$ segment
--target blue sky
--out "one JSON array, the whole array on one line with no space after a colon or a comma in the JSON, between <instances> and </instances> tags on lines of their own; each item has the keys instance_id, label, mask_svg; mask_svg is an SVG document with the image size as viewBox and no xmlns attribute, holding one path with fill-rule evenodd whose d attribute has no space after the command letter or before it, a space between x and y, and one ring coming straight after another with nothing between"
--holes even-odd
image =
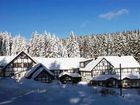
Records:
<instances>
[{"instance_id":1,"label":"blue sky","mask_svg":"<svg viewBox=\"0 0 140 105\"><path fill-rule=\"evenodd\" d=\"M53 33L57 36L61 38L66 38L72 30L75 34L80 35L93 34L102 33L115 32L127 30L140 29L140 0L0 0L0 31L6 31L10 32L14 35L19 34L19 33L23 36L27 38L31 38L31 33L36 30L40 33L43 33L44 31L45 30L51 33Z\"/></svg>"}]
</instances>

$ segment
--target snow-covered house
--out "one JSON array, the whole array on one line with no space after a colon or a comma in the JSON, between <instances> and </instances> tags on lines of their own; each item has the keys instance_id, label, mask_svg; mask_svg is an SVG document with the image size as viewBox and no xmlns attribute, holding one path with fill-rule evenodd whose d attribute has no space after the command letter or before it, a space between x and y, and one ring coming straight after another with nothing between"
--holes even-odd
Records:
<instances>
[{"instance_id":1,"label":"snow-covered house","mask_svg":"<svg viewBox=\"0 0 140 105\"><path fill-rule=\"evenodd\" d=\"M80 74L79 69L79 62L85 58L50 58L36 57L32 57L23 51L21 52L15 56L1 56L0 59L0 67L1 67L0 71L0 75L6 77L13 77L18 80L19 79L25 76L26 78L31 79L38 81L45 82L50 82L54 79L58 79L64 75L63 72L67 72L70 77L75 78L77 77L70 76L72 75L70 74L75 73L79 74L77 78L80 78L79 77ZM60 73L62 75L59 77Z\"/></svg>"},{"instance_id":2,"label":"snow-covered house","mask_svg":"<svg viewBox=\"0 0 140 105\"><path fill-rule=\"evenodd\" d=\"M36 61L29 55L23 51L21 52L15 56L1 56L0 59L1 75L5 77L15 77L13 78L18 79L22 77L23 77L26 72L27 71L31 68L36 64Z\"/></svg>"},{"instance_id":3,"label":"snow-covered house","mask_svg":"<svg viewBox=\"0 0 140 105\"><path fill-rule=\"evenodd\" d=\"M54 78L54 74L43 65L44 64L39 63L37 64L29 70L26 72L25 77L29 79L34 79L32 80L40 81L46 83L47 83L51 82Z\"/></svg>"},{"instance_id":4,"label":"snow-covered house","mask_svg":"<svg viewBox=\"0 0 140 105\"><path fill-rule=\"evenodd\" d=\"M76 58L50 58L36 57L32 57L23 51L21 52L15 56L0 56L0 76L9 77L13 77L18 80L19 79L23 77L30 79L47 83L52 81L53 79L57 79L64 83L67 82L79 82L80 80L85 81L85 80L89 82L90 81L95 85L116 86L120 85L120 83L125 87L140 87L140 64L131 56L120 56L122 57L116 56L104 56L98 57L95 61L94 59Z\"/></svg>"},{"instance_id":5,"label":"snow-covered house","mask_svg":"<svg viewBox=\"0 0 140 105\"><path fill-rule=\"evenodd\" d=\"M55 78L59 78L59 75L63 72L75 73L79 73L79 62L85 58L45 58L39 57L35 57L33 58L37 60L35 61L39 61L38 62L43 64L47 69L54 73Z\"/></svg>"},{"instance_id":6,"label":"snow-covered house","mask_svg":"<svg viewBox=\"0 0 140 105\"><path fill-rule=\"evenodd\" d=\"M78 73L66 72L62 72L59 76L60 81L63 83L77 83L81 81L81 75Z\"/></svg>"},{"instance_id":7,"label":"snow-covered house","mask_svg":"<svg viewBox=\"0 0 140 105\"><path fill-rule=\"evenodd\" d=\"M83 80L91 80L97 85L113 85L115 86L120 85L118 81L122 81L121 82L124 87L128 86L131 87L135 87L140 86L140 80L139 82L140 76L140 64L133 58L135 57L129 56L120 56L122 57L116 56L103 56L99 57L95 60L94 60L87 64L84 68L80 68L81 74Z\"/></svg>"},{"instance_id":8,"label":"snow-covered house","mask_svg":"<svg viewBox=\"0 0 140 105\"><path fill-rule=\"evenodd\" d=\"M78 82L81 80L81 76L78 76L80 75L79 66L79 62L85 58L46 58L38 57L34 57L34 59L46 67L49 71L53 73L54 79L58 79L63 83L69 82L68 81L73 83ZM76 73L77 75L75 75Z\"/></svg>"}]
</instances>

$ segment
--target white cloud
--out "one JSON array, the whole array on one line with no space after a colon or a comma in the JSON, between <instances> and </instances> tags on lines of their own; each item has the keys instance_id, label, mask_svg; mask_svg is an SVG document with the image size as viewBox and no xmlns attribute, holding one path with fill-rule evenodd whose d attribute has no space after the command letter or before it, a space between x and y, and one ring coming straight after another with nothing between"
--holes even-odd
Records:
<instances>
[{"instance_id":1,"label":"white cloud","mask_svg":"<svg viewBox=\"0 0 140 105\"><path fill-rule=\"evenodd\" d=\"M99 15L99 17L105 19L110 20L114 18L119 16L128 14L129 11L126 9L122 9L117 11L112 11L102 14Z\"/></svg>"}]
</instances>

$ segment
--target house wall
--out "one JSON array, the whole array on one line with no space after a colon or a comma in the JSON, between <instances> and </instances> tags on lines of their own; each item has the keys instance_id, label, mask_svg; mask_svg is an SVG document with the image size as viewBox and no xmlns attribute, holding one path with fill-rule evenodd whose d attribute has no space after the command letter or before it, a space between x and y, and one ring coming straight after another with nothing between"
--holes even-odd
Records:
<instances>
[{"instance_id":1,"label":"house wall","mask_svg":"<svg viewBox=\"0 0 140 105\"><path fill-rule=\"evenodd\" d=\"M87 60L87 61L80 62L80 68L84 68L86 65L92 61L92 58L91 60Z\"/></svg>"},{"instance_id":2,"label":"house wall","mask_svg":"<svg viewBox=\"0 0 140 105\"><path fill-rule=\"evenodd\" d=\"M92 78L91 73L90 71L81 71L81 73L80 73L82 78L80 79L83 81L89 82Z\"/></svg>"},{"instance_id":3,"label":"house wall","mask_svg":"<svg viewBox=\"0 0 140 105\"><path fill-rule=\"evenodd\" d=\"M53 80L53 76L52 76L45 70L44 70L33 80L39 81L45 83L49 83Z\"/></svg>"},{"instance_id":4,"label":"house wall","mask_svg":"<svg viewBox=\"0 0 140 105\"><path fill-rule=\"evenodd\" d=\"M77 73L81 74L82 80L82 81L86 81L88 82L94 77L101 75L120 75L120 68L114 68L106 59L102 59L91 71L79 71L79 68L68 69L62 70L49 70L52 71L54 74L54 76L57 80L58 78L60 73L65 72ZM4 68L5 74L5 76L11 76L15 78L15 79L19 79L23 77L27 71L31 68L36 64L29 56L24 53L21 53L14 59ZM129 79L129 75L134 76L137 78L140 78L140 68L122 68L121 70L122 78L122 80L124 75L126 75ZM51 76L45 72L42 72L36 79L36 80L46 82L49 80L47 79L51 79ZM122 85L125 86L130 84L133 85L140 85L140 82L137 80L132 79L134 80L132 81L122 81ZM80 65L83 69L90 61L84 61L86 62L81 62ZM0 72L0 76L4 73Z\"/></svg>"},{"instance_id":5,"label":"house wall","mask_svg":"<svg viewBox=\"0 0 140 105\"><path fill-rule=\"evenodd\" d=\"M50 70L54 75L55 79L58 79L59 75L59 74L63 72L62 70Z\"/></svg>"},{"instance_id":6,"label":"house wall","mask_svg":"<svg viewBox=\"0 0 140 105\"><path fill-rule=\"evenodd\" d=\"M140 80L139 82L140 74L140 68L121 68L121 78L122 82L121 83L123 87L136 87L140 86ZM118 76L118 82L120 79L120 68L114 68L109 62L104 59L96 65L93 69L91 73L93 77L96 77L100 75L114 75L114 77ZM104 84L105 83L106 85L106 80L102 81L98 83L102 83L101 82ZM128 80L122 80L126 78L127 78L131 79L127 81ZM98 81L97 79L96 81Z\"/></svg>"},{"instance_id":7,"label":"house wall","mask_svg":"<svg viewBox=\"0 0 140 105\"><path fill-rule=\"evenodd\" d=\"M73 69L69 69L61 70L63 69L55 70L49 70L53 72L56 79L58 79L59 75L63 72L76 73L80 73L79 68L75 68Z\"/></svg>"},{"instance_id":8,"label":"house wall","mask_svg":"<svg viewBox=\"0 0 140 105\"><path fill-rule=\"evenodd\" d=\"M64 84L67 83L77 83L81 81L81 77L72 77L68 75L64 75L59 78L62 84L63 82Z\"/></svg>"},{"instance_id":9,"label":"house wall","mask_svg":"<svg viewBox=\"0 0 140 105\"><path fill-rule=\"evenodd\" d=\"M122 87L140 87L140 79L130 79L126 78L122 80Z\"/></svg>"},{"instance_id":10,"label":"house wall","mask_svg":"<svg viewBox=\"0 0 140 105\"><path fill-rule=\"evenodd\" d=\"M1 69L0 70L0 77L4 76L3 75L3 73Z\"/></svg>"},{"instance_id":11,"label":"house wall","mask_svg":"<svg viewBox=\"0 0 140 105\"><path fill-rule=\"evenodd\" d=\"M124 76L128 76L129 77L130 76L130 77L140 78L140 68L123 68L121 70L122 77ZM120 75L120 68L117 68L115 70L116 75ZM124 79L122 78L122 79Z\"/></svg>"},{"instance_id":12,"label":"house wall","mask_svg":"<svg viewBox=\"0 0 140 105\"><path fill-rule=\"evenodd\" d=\"M96 65L91 72L93 77L95 77L101 75L110 75L108 74L112 75L116 73L115 72L113 66L106 60L104 59Z\"/></svg>"},{"instance_id":13,"label":"house wall","mask_svg":"<svg viewBox=\"0 0 140 105\"><path fill-rule=\"evenodd\" d=\"M8 64L4 70L5 72L5 76L14 76L15 79L19 79L24 76L25 72L27 71L35 65L35 62L26 55L24 54L22 54L20 55L13 60L13 61Z\"/></svg>"}]
</instances>

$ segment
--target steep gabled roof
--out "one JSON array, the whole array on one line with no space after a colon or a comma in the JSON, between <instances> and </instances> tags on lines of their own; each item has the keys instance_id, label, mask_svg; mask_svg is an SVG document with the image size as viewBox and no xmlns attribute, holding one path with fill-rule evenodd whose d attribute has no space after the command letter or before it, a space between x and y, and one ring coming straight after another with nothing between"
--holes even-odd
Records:
<instances>
[{"instance_id":1,"label":"steep gabled roof","mask_svg":"<svg viewBox=\"0 0 140 105\"><path fill-rule=\"evenodd\" d=\"M95 60L93 60L88 64L84 67L86 68L80 68L81 71L90 71L104 58L99 58Z\"/></svg>"},{"instance_id":2,"label":"steep gabled roof","mask_svg":"<svg viewBox=\"0 0 140 105\"><path fill-rule=\"evenodd\" d=\"M45 68L41 67L32 75L31 79L35 79L44 69Z\"/></svg>"},{"instance_id":3,"label":"steep gabled roof","mask_svg":"<svg viewBox=\"0 0 140 105\"><path fill-rule=\"evenodd\" d=\"M43 70L46 70L49 74L53 76L54 74L43 65L44 64L38 63L40 64L37 64L28 71L26 72L25 77L34 79L34 78L40 74Z\"/></svg>"},{"instance_id":4,"label":"steep gabled roof","mask_svg":"<svg viewBox=\"0 0 140 105\"><path fill-rule=\"evenodd\" d=\"M20 53L15 56L8 57L10 58L7 60L7 64L4 66L3 70L16 59L22 54L24 54L28 57L35 63L37 62L29 55L23 51L20 52ZM7 57L7 56L6 55L6 57Z\"/></svg>"},{"instance_id":5,"label":"steep gabled roof","mask_svg":"<svg viewBox=\"0 0 140 105\"><path fill-rule=\"evenodd\" d=\"M88 64L87 64L85 68L82 68L79 70L84 71L90 71L99 63L104 59L108 61L114 68L119 68L121 63L121 68L140 68L140 64L135 60L133 56L120 56L122 57L116 56L101 56L97 58L97 59L92 61Z\"/></svg>"},{"instance_id":6,"label":"steep gabled roof","mask_svg":"<svg viewBox=\"0 0 140 105\"><path fill-rule=\"evenodd\" d=\"M140 64L135 60L133 56L120 56L122 57L116 56L105 56L107 57L103 57L112 64L115 68L119 68L120 66L121 63L121 67L124 68L140 68Z\"/></svg>"},{"instance_id":7,"label":"steep gabled roof","mask_svg":"<svg viewBox=\"0 0 140 105\"><path fill-rule=\"evenodd\" d=\"M27 77L27 78L31 76L31 74L32 76L34 72L38 69L41 64L36 64L36 65L26 72L25 77Z\"/></svg>"}]
</instances>

